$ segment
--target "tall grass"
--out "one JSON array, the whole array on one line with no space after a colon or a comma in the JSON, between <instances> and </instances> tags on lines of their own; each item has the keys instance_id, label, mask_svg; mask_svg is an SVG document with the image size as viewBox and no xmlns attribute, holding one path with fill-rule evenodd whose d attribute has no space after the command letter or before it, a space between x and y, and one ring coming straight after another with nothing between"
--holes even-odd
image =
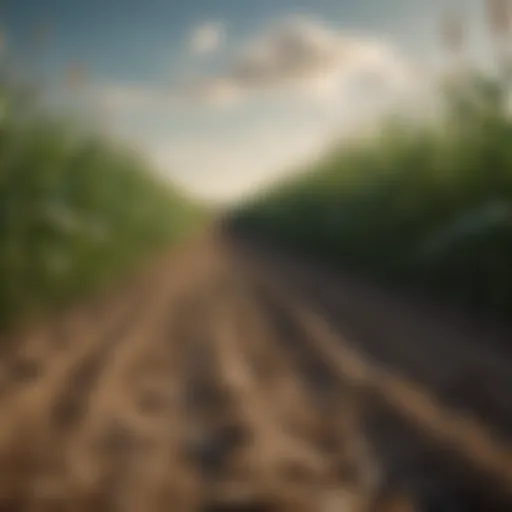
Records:
<instances>
[{"instance_id":1,"label":"tall grass","mask_svg":"<svg viewBox=\"0 0 512 512\"><path fill-rule=\"evenodd\" d=\"M49 114L41 113L36 104L30 104L31 93L25 94L21 88L4 85L0 90L0 329L30 314L78 299L104 286L150 254L182 239L196 224L202 214L199 208L181 193L155 175L141 156L128 149Z\"/></svg>"},{"instance_id":2,"label":"tall grass","mask_svg":"<svg viewBox=\"0 0 512 512\"><path fill-rule=\"evenodd\" d=\"M468 70L460 72L442 87L444 110L436 120L413 125L396 119L384 121L374 137L333 151L300 177L276 187L235 212L233 222L237 228L314 254L390 283L418 287L473 309L508 316L512 310L512 117L509 104L510 82L506 60L500 60L499 74L492 76ZM503 37L505 30L503 19L496 14L504 2L491 2L491 23L496 25L496 36ZM461 43L461 29L448 43L455 47Z\"/></svg>"}]
</instances>

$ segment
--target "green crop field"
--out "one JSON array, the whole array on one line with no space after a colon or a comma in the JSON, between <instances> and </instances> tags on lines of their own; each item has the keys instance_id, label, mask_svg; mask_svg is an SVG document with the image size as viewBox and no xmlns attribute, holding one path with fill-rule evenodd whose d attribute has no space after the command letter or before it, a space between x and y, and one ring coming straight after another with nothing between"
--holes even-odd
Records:
<instances>
[{"instance_id":1,"label":"green crop field","mask_svg":"<svg viewBox=\"0 0 512 512\"><path fill-rule=\"evenodd\" d=\"M241 207L231 216L237 229L277 243L294 247L347 268L389 283L418 288L475 310L508 315L512 304L512 119L509 100L511 87L506 72L493 76L466 71L448 86L440 87L443 107L437 119L411 124L398 117L383 121L373 136L336 148L300 176L277 185Z\"/></svg>"},{"instance_id":2,"label":"green crop field","mask_svg":"<svg viewBox=\"0 0 512 512\"><path fill-rule=\"evenodd\" d=\"M4 87L1 91L0 144L0 325L4 327L19 318L76 300L118 278L135 264L158 250L178 242L197 225L203 214L199 207L165 181L157 176L141 156L98 135L93 135L71 123L57 118L28 103L21 90Z\"/></svg>"}]
</instances>

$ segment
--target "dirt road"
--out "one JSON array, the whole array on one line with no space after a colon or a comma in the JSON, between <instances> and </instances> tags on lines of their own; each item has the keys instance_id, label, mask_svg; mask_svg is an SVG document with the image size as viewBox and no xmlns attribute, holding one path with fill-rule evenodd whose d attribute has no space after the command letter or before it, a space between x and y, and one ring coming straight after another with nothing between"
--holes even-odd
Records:
<instances>
[{"instance_id":1,"label":"dirt road","mask_svg":"<svg viewBox=\"0 0 512 512\"><path fill-rule=\"evenodd\" d=\"M480 332L470 324L457 322L349 278L332 275L314 265L215 233L198 239L178 253L163 258L108 297L4 338L0 371L0 510L11 511L306 511L403 512L411 510L512 511L512 371L512 354L496 333Z\"/></svg>"}]
</instances>

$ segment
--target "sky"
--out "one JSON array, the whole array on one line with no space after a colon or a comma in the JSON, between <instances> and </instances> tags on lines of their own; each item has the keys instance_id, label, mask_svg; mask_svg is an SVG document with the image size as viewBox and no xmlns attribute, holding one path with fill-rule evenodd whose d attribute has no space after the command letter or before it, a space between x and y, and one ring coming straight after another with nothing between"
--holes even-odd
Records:
<instances>
[{"instance_id":1,"label":"sky","mask_svg":"<svg viewBox=\"0 0 512 512\"><path fill-rule=\"evenodd\" d=\"M439 34L440 19L448 9L461 9L467 19L476 24L482 0L234 0L4 0L0 7L4 37L4 54L15 54L35 66L50 101L59 109L78 104L110 134L143 151L160 172L199 197L214 201L232 201L244 196L277 177L291 171L306 160L316 158L333 137L342 137L414 92L425 83L429 70L441 61ZM477 51L482 48L481 30L476 26L472 42Z\"/></svg>"}]
</instances>

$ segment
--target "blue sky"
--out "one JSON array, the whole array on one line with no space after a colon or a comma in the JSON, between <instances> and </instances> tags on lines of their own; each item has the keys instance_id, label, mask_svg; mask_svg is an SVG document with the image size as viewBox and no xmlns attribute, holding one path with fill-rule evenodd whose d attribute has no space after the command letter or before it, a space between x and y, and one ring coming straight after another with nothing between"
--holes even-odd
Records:
<instances>
[{"instance_id":1,"label":"blue sky","mask_svg":"<svg viewBox=\"0 0 512 512\"><path fill-rule=\"evenodd\" d=\"M411 64L435 61L438 51L437 36L439 20L447 6L462 6L473 17L480 0L217 0L20 0L5 0L2 8L8 51L22 51L39 24L46 23L52 28L40 65L52 86L50 93L62 97L60 82L71 62L82 62L88 70L88 84L74 95L84 95L113 134L141 147L159 170L201 196L216 200L235 199L307 158L314 156L333 135L351 130L354 122L370 112L377 93L374 87L371 98L364 95L357 80L350 85L347 77L360 79L363 73L386 78L385 93L389 94L389 78L404 80ZM350 57L350 67L342 70Z\"/></svg>"}]
</instances>

